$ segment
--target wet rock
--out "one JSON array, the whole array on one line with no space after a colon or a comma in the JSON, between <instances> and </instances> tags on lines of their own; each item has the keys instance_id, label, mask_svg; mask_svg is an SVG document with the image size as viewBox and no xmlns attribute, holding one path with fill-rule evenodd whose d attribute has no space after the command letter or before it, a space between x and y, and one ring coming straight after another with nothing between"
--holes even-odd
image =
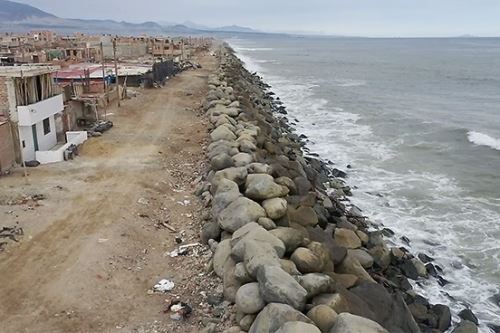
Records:
<instances>
[{"instance_id":1,"label":"wet rock","mask_svg":"<svg viewBox=\"0 0 500 333\"><path fill-rule=\"evenodd\" d=\"M458 324L457 327L455 327L451 333L478 333L478 328L476 324L472 322L467 320L464 320Z\"/></svg>"},{"instance_id":2,"label":"wet rock","mask_svg":"<svg viewBox=\"0 0 500 333\"><path fill-rule=\"evenodd\" d=\"M413 258L410 260L413 265L414 265L417 272L418 276L423 277L427 277L427 271L425 265L417 258Z\"/></svg>"},{"instance_id":3,"label":"wet rock","mask_svg":"<svg viewBox=\"0 0 500 333\"><path fill-rule=\"evenodd\" d=\"M417 269L411 260L405 260L400 266L400 268L403 274L407 277L413 280L417 280L419 276Z\"/></svg>"},{"instance_id":4,"label":"wet rock","mask_svg":"<svg viewBox=\"0 0 500 333\"><path fill-rule=\"evenodd\" d=\"M222 229L230 232L234 232L249 222L253 221L257 221L261 217L266 217L265 210L256 202L244 197L240 197L229 204L220 214L218 218L218 222Z\"/></svg>"},{"instance_id":5,"label":"wet rock","mask_svg":"<svg viewBox=\"0 0 500 333\"><path fill-rule=\"evenodd\" d=\"M317 305L308 311L307 315L316 325L322 333L329 333L331 327L333 327L337 314L334 310L329 307L325 305Z\"/></svg>"},{"instance_id":6,"label":"wet rock","mask_svg":"<svg viewBox=\"0 0 500 333\"><path fill-rule=\"evenodd\" d=\"M287 304L298 310L302 310L305 305L307 295L307 291L294 279L280 267L268 267L266 266L258 272L257 279L259 283L260 290L266 302L273 303L273 302Z\"/></svg>"},{"instance_id":7,"label":"wet rock","mask_svg":"<svg viewBox=\"0 0 500 333\"><path fill-rule=\"evenodd\" d=\"M294 208L290 206L288 208L288 217L290 223L296 223L305 227L313 227L317 225L319 221L316 213L313 208L305 206L301 206L297 208Z\"/></svg>"},{"instance_id":8,"label":"wet rock","mask_svg":"<svg viewBox=\"0 0 500 333\"><path fill-rule=\"evenodd\" d=\"M479 322L475 314L469 309L465 309L461 311L460 311L458 315L458 316L464 320L470 321L476 325L479 325Z\"/></svg>"},{"instance_id":9,"label":"wet rock","mask_svg":"<svg viewBox=\"0 0 500 333\"><path fill-rule=\"evenodd\" d=\"M321 331L315 326L314 325L298 321L289 321L291 322L287 322L280 327L281 328L276 331L276 333L321 333Z\"/></svg>"},{"instance_id":10,"label":"wet rock","mask_svg":"<svg viewBox=\"0 0 500 333\"><path fill-rule=\"evenodd\" d=\"M245 186L245 195L250 198L256 200L264 200L284 196L288 193L288 188L281 185L276 184L272 176L265 174L249 174L247 178Z\"/></svg>"},{"instance_id":11,"label":"wet rock","mask_svg":"<svg viewBox=\"0 0 500 333\"><path fill-rule=\"evenodd\" d=\"M390 333L377 323L371 320L348 313L342 313L337 316L334 324L331 329L329 333Z\"/></svg>"},{"instance_id":12,"label":"wet rock","mask_svg":"<svg viewBox=\"0 0 500 333\"><path fill-rule=\"evenodd\" d=\"M418 257L424 264L426 264L433 261L435 260L431 257L423 253L420 253L419 252Z\"/></svg>"},{"instance_id":13,"label":"wet rock","mask_svg":"<svg viewBox=\"0 0 500 333\"><path fill-rule=\"evenodd\" d=\"M334 238L337 245L340 246L344 247L348 249L356 249L361 247L361 241L354 231L348 229L342 228L337 228L335 231Z\"/></svg>"},{"instance_id":14,"label":"wet rock","mask_svg":"<svg viewBox=\"0 0 500 333\"><path fill-rule=\"evenodd\" d=\"M279 227L270 231L270 233L280 239L284 244L286 249L286 253L292 253L296 249L303 244L303 237L301 232L293 228L285 227Z\"/></svg>"},{"instance_id":15,"label":"wet rock","mask_svg":"<svg viewBox=\"0 0 500 333\"><path fill-rule=\"evenodd\" d=\"M271 199L263 200L262 205L266 212L268 217L274 220L282 217L286 214L287 210L287 202L285 199L279 198L273 198Z\"/></svg>"},{"instance_id":16,"label":"wet rock","mask_svg":"<svg viewBox=\"0 0 500 333\"><path fill-rule=\"evenodd\" d=\"M254 282L243 285L239 288L236 294L235 301L238 310L246 314L254 314L258 312L263 309L266 304L260 292L259 283Z\"/></svg>"},{"instance_id":17,"label":"wet rock","mask_svg":"<svg viewBox=\"0 0 500 333\"><path fill-rule=\"evenodd\" d=\"M298 247L293 253L289 259L294 262L300 272L305 273L303 274L317 272L322 270L321 263L322 265L320 258L314 254L311 250L303 247Z\"/></svg>"},{"instance_id":18,"label":"wet rock","mask_svg":"<svg viewBox=\"0 0 500 333\"><path fill-rule=\"evenodd\" d=\"M307 323L313 323L310 319L300 312L296 310L292 307L286 304L270 303L258 314L248 333L274 333L285 323L291 321L301 321Z\"/></svg>"},{"instance_id":19,"label":"wet rock","mask_svg":"<svg viewBox=\"0 0 500 333\"><path fill-rule=\"evenodd\" d=\"M442 332L445 332L451 325L451 313L449 308L445 305L439 304L435 304L437 305L432 306L431 311L437 316L438 320L438 324L436 328Z\"/></svg>"}]
</instances>

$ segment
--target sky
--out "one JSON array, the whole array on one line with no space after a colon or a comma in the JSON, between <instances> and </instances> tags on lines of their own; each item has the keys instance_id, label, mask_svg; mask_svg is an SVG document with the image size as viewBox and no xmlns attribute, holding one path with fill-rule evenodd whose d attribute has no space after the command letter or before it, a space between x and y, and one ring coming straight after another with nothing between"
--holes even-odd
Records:
<instances>
[{"instance_id":1,"label":"sky","mask_svg":"<svg viewBox=\"0 0 500 333\"><path fill-rule=\"evenodd\" d=\"M500 36L500 0L310 0L304 1L282 0L135 0L16 0L34 6L61 17L125 20L131 22L157 21L182 23L187 20L214 27L234 24L271 32L306 32L353 36L388 37L459 36L464 35L487 36Z\"/></svg>"}]
</instances>

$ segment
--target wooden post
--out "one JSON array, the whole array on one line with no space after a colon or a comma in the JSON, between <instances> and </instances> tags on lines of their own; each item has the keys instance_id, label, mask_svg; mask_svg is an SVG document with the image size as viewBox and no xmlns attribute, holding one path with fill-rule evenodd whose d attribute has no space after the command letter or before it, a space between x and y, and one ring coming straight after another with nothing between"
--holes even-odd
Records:
<instances>
[{"instance_id":1,"label":"wooden post","mask_svg":"<svg viewBox=\"0 0 500 333\"><path fill-rule=\"evenodd\" d=\"M114 60L115 72L116 82L118 101L118 107L120 107L120 98L119 83L118 70L116 54L116 38L114 38L113 41L113 52Z\"/></svg>"},{"instance_id":2,"label":"wooden post","mask_svg":"<svg viewBox=\"0 0 500 333\"><path fill-rule=\"evenodd\" d=\"M106 81L105 66L105 61L103 49L103 42L100 42L100 48L102 67L103 85L103 89L104 95L107 101L107 91L108 93ZM108 102L104 103L104 118L106 121L107 117L107 103Z\"/></svg>"},{"instance_id":3,"label":"wooden post","mask_svg":"<svg viewBox=\"0 0 500 333\"><path fill-rule=\"evenodd\" d=\"M23 166L24 176L27 182L27 180L28 175L27 170L25 160L24 161L23 146L21 136L19 130L19 126L17 127L18 131L18 135L20 147L20 151L22 166ZM21 79L25 88L24 95L26 95L27 94L26 89L26 85L22 69L20 72L21 76ZM10 116L9 119L10 121Z\"/></svg>"}]
</instances>

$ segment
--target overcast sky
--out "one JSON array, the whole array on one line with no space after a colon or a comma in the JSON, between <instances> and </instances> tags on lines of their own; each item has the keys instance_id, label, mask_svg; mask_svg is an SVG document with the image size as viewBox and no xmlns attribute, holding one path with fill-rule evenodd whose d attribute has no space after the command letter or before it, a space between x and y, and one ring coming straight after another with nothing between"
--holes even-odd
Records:
<instances>
[{"instance_id":1,"label":"overcast sky","mask_svg":"<svg viewBox=\"0 0 500 333\"><path fill-rule=\"evenodd\" d=\"M147 21L165 21L182 22L189 20L201 24L216 26L236 24L266 31L307 31L343 35L382 36L452 36L468 34L484 36L500 36L500 0L310 0L304 1L284 0L107 0L18 0L20 2L30 4L61 17L72 18L89 18L123 20L134 22Z\"/></svg>"}]
</instances>

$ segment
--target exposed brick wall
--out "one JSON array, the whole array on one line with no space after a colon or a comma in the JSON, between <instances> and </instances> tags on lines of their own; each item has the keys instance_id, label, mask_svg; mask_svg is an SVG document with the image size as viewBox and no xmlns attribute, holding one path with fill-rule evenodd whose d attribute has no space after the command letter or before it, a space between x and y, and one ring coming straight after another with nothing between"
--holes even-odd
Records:
<instances>
[{"instance_id":1,"label":"exposed brick wall","mask_svg":"<svg viewBox=\"0 0 500 333\"><path fill-rule=\"evenodd\" d=\"M6 82L7 79L3 77L0 77L0 115L4 115L4 116L8 117L9 113L9 107L8 94Z\"/></svg>"}]
</instances>

